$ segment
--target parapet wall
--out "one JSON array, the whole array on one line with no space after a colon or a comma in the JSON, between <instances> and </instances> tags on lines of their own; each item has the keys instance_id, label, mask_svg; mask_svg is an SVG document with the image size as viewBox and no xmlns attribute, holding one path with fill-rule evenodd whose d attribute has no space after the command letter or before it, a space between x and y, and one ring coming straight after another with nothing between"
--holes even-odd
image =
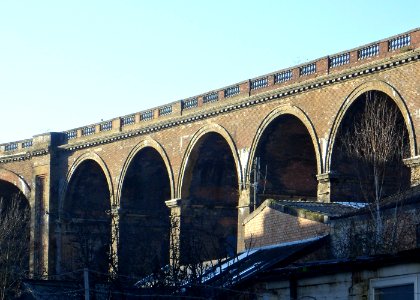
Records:
<instances>
[{"instance_id":1,"label":"parapet wall","mask_svg":"<svg viewBox=\"0 0 420 300\"><path fill-rule=\"evenodd\" d=\"M145 127L165 121L169 119L192 114L223 104L238 103L245 98L256 95L262 95L270 91L280 89L286 89L306 81L330 74L337 74L345 70L360 66L365 66L387 58L391 58L397 54L410 51L420 47L420 27L411 31L346 51L323 57L313 61L244 81L189 98L169 103L165 105L105 121L62 132L62 144L73 144L81 139L98 138L105 136L111 136L116 133L124 131L128 132L134 128ZM0 144L0 156L7 156L25 152L32 152L36 147L36 137L28 139L2 144ZM303 89L317 88L325 83L321 82L313 85L304 87Z\"/></svg>"}]
</instances>

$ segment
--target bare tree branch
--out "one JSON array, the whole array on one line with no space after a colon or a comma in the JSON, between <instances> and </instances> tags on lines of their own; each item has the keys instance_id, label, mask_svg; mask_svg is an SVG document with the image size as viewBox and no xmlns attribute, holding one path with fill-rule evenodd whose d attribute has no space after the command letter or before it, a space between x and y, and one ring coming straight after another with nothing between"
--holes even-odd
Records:
<instances>
[{"instance_id":1,"label":"bare tree branch","mask_svg":"<svg viewBox=\"0 0 420 300\"><path fill-rule=\"evenodd\" d=\"M375 232L374 239L369 238L371 244L379 249L384 242L384 235L388 234L387 238L397 239L399 214L396 207L394 215L393 230L389 229L390 223L384 224L384 218L381 206L384 197L389 196L389 189L395 194L405 188L404 167L402 160L408 153L407 133L404 122L398 107L389 100L386 95L375 91L365 93L366 98L359 101L364 101L362 111L355 115L352 124L349 128L342 128L343 132L341 144L347 159L351 162L358 181L363 199L368 205L373 222L365 225Z\"/></svg>"},{"instance_id":2,"label":"bare tree branch","mask_svg":"<svg viewBox=\"0 0 420 300\"><path fill-rule=\"evenodd\" d=\"M29 208L21 203L22 199L18 195L14 195L11 199L0 198L0 300L11 298L19 295L21 280L28 276L29 270L29 223L30 215Z\"/></svg>"}]
</instances>

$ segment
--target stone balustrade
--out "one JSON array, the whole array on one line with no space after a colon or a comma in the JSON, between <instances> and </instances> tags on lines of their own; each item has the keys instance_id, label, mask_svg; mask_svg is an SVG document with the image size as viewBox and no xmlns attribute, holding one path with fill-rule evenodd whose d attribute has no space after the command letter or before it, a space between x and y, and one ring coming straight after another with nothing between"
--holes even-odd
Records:
<instances>
[{"instance_id":1,"label":"stone balustrade","mask_svg":"<svg viewBox=\"0 0 420 300\"><path fill-rule=\"evenodd\" d=\"M80 139L94 138L99 136L132 129L136 126L162 121L166 118L181 116L185 114L197 112L197 110L204 109L213 105L218 105L224 101L233 101L273 90L290 86L325 75L338 73L344 70L370 63L404 52L420 48L420 27L408 32L350 50L321 58L306 63L251 79L183 100L174 102L144 111L81 127L69 130L61 133L66 137L64 143L72 143ZM34 146L33 138L9 143L0 144L0 155L7 155L31 150Z\"/></svg>"}]
</instances>

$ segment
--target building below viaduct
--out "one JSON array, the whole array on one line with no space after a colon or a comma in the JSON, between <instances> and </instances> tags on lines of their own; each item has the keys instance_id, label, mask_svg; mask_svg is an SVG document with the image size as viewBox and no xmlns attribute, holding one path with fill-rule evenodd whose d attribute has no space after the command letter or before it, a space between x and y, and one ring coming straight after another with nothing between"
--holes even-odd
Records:
<instances>
[{"instance_id":1,"label":"building below viaduct","mask_svg":"<svg viewBox=\"0 0 420 300\"><path fill-rule=\"evenodd\" d=\"M127 276L141 276L170 261L170 253L178 253L181 262L215 259L242 251L246 248L243 226L244 219L267 198L329 202L362 201L352 166L354 162L343 154L343 134L371 98L378 97L399 111L398 122L404 125L406 152L402 167L403 176L397 178L396 172L390 172L384 193L391 194L401 188L420 183L419 131L420 126L420 28L406 33L323 58L149 110L62 132L41 134L30 139L0 145L0 196L9 201L23 201L31 213L29 245L30 255L28 264L33 274L61 274L88 266L95 271L106 273L111 269ZM177 244L170 247L171 237Z\"/></svg>"}]
</instances>

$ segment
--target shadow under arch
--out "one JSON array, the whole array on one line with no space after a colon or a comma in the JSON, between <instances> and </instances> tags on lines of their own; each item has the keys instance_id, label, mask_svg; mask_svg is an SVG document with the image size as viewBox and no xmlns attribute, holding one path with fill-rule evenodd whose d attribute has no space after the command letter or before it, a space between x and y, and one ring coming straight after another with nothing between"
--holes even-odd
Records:
<instances>
[{"instance_id":1,"label":"shadow under arch","mask_svg":"<svg viewBox=\"0 0 420 300\"><path fill-rule=\"evenodd\" d=\"M57 271L69 272L68 278L79 278L78 270L84 267L96 272L91 280L101 280L107 277L112 258L110 254L111 244L111 217L110 213L113 201L113 191L111 177L108 168L100 156L94 153L85 153L78 157L71 167L67 175L67 180L60 197L59 216L60 229L57 243L58 245Z\"/></svg>"},{"instance_id":2,"label":"shadow under arch","mask_svg":"<svg viewBox=\"0 0 420 300\"><path fill-rule=\"evenodd\" d=\"M238 186L241 187L242 179L243 178L242 169L237 149L232 137L229 133L225 128L218 124L210 124L200 128L194 135L188 145L183 157L179 174L177 193L177 198L182 198L183 186L184 181L185 183L185 178L187 166L191 157L191 154L195 148L197 144L202 138L205 135L209 133L216 133L223 137L227 144L228 144L235 163L236 171L238 179Z\"/></svg>"},{"instance_id":3,"label":"shadow under arch","mask_svg":"<svg viewBox=\"0 0 420 300\"><path fill-rule=\"evenodd\" d=\"M165 202L173 197L174 192L173 183L173 176L169 159L163 147L157 141L147 137L133 148L124 164L119 183L117 202L119 206L119 234L118 257L118 271L122 278L127 278L135 279L149 274L169 264L170 216L170 211ZM125 280L130 283L130 279Z\"/></svg>"},{"instance_id":4,"label":"shadow under arch","mask_svg":"<svg viewBox=\"0 0 420 300\"><path fill-rule=\"evenodd\" d=\"M410 173L408 167L403 162L403 157L416 155L416 145L414 128L409 112L404 100L392 86L382 81L376 80L363 83L353 90L342 104L335 118L331 129L327 149L325 170L330 174L330 201L347 201L364 202L379 201L383 198L408 188L410 184ZM359 147L351 141L362 133L364 137L369 137L369 132L373 134L372 138L366 138ZM364 149L378 149L367 142L370 140L377 141L382 135L386 135L379 141L378 145L385 145L378 148L379 153ZM357 155L347 147L352 146L355 151L367 151L372 155ZM388 129L392 129L392 134L397 133L398 137L389 136ZM392 142L386 148L386 141L393 138ZM387 153L396 153L392 156L388 155L383 156L382 152ZM384 123L389 116L392 123ZM374 123L362 120L377 120ZM378 178L380 183L378 187Z\"/></svg>"},{"instance_id":5,"label":"shadow under arch","mask_svg":"<svg viewBox=\"0 0 420 300\"><path fill-rule=\"evenodd\" d=\"M41 274L33 267L38 265L38 252L34 245L34 240L31 236L31 231L33 234L34 223L30 213L34 211L35 206L30 204L30 189L28 185L20 176L13 172L5 169L0 169L0 257L1 283L3 295L6 299L19 298L16 292L20 289L18 285L22 279L30 274Z\"/></svg>"},{"instance_id":6,"label":"shadow under arch","mask_svg":"<svg viewBox=\"0 0 420 300\"><path fill-rule=\"evenodd\" d=\"M234 142L227 130L218 124L210 124L199 129L192 138L185 152L181 167L178 188L178 197L182 198L180 226L181 226L180 243L181 263L195 263L232 256L236 253L238 224L238 209L240 185L242 176L239 158Z\"/></svg>"},{"instance_id":7,"label":"shadow under arch","mask_svg":"<svg viewBox=\"0 0 420 300\"><path fill-rule=\"evenodd\" d=\"M377 80L378 81L371 81L363 83L357 87L347 96L334 119L329 136L325 164L325 173L330 172L332 155L335 141L339 129L342 122L345 117L346 113L352 104L363 94L370 91L378 91L387 95L396 105L404 118L406 128L408 132L410 151L411 157L415 157L417 153L416 137L413 124L412 119L405 101L401 96L396 89L386 82Z\"/></svg>"},{"instance_id":8,"label":"shadow under arch","mask_svg":"<svg viewBox=\"0 0 420 300\"><path fill-rule=\"evenodd\" d=\"M110 195L109 203L111 207L115 204L114 198L114 194L112 178L109 170L105 162L98 154L89 152L90 153L85 153L79 156L72 165L67 173L66 178L65 184L62 188L59 194L60 194L59 199L60 199L59 206L60 211L63 209L64 202L70 181L76 171L81 164L88 160L95 161L101 168L105 176L107 183Z\"/></svg>"},{"instance_id":9,"label":"shadow under arch","mask_svg":"<svg viewBox=\"0 0 420 300\"><path fill-rule=\"evenodd\" d=\"M316 131L309 117L303 110L296 106L288 105L283 105L270 112L263 120L257 130L252 143L246 170L246 182L251 183L251 173L253 173L253 164L258 152L263 151L259 148L264 146L263 143L267 143L268 130L282 130L281 125L282 121L290 123L291 127L284 130L284 134L280 132L279 139L285 138L285 140L289 140L289 147L293 147L291 149L300 161L310 158L311 159L309 170L307 166L302 171L306 172L300 177L305 177L312 182L314 192L310 192L311 195L299 195L305 196L316 197L316 174L321 174L323 170L322 160L320 148ZM292 133L293 129L297 135L293 138ZM285 160L285 157L279 157L278 160ZM281 182L277 182L277 185L282 186ZM296 195L303 192L295 191ZM302 186L306 184L303 181ZM290 174L294 176L298 174ZM289 192L284 193L289 195ZM299 139L295 137L300 137Z\"/></svg>"},{"instance_id":10,"label":"shadow under arch","mask_svg":"<svg viewBox=\"0 0 420 300\"><path fill-rule=\"evenodd\" d=\"M115 199L118 206L122 205L121 204L121 194L125 177L128 169L135 156L142 150L147 147L150 147L157 151L160 155L165 164L167 172L169 177L170 183L170 188L171 198L175 198L175 193L174 180L172 168L170 161L166 152L162 145L150 137L146 137L143 141L139 142L130 152L128 156L123 165L119 179L118 186Z\"/></svg>"}]
</instances>

